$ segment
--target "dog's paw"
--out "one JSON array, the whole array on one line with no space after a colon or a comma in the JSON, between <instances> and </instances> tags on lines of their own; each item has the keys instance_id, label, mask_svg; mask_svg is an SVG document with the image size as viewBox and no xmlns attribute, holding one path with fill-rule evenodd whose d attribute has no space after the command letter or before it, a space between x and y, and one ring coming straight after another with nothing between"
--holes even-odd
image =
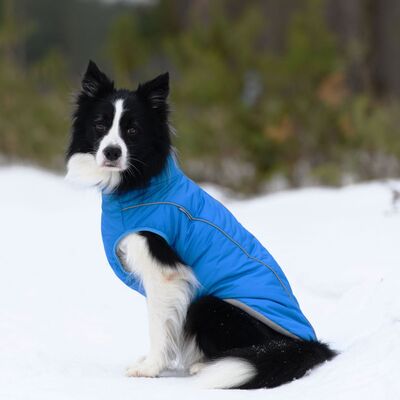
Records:
<instances>
[{"instance_id":1,"label":"dog's paw","mask_svg":"<svg viewBox=\"0 0 400 400\"><path fill-rule=\"evenodd\" d=\"M133 366L127 368L126 375L130 377L157 377L160 373L162 369L159 362L154 361L149 359L145 357L140 358Z\"/></svg>"},{"instance_id":2,"label":"dog's paw","mask_svg":"<svg viewBox=\"0 0 400 400\"><path fill-rule=\"evenodd\" d=\"M190 368L189 371L190 375L194 375L201 371L205 366L205 363L199 362L198 363L194 363Z\"/></svg>"}]
</instances>

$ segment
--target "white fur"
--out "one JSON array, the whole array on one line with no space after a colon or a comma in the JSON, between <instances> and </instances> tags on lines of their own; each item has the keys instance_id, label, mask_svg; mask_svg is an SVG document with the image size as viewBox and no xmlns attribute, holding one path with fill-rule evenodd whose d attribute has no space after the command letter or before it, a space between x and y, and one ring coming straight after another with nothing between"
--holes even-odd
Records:
<instances>
[{"instance_id":1,"label":"white fur","mask_svg":"<svg viewBox=\"0 0 400 400\"><path fill-rule=\"evenodd\" d=\"M204 362L198 362L193 364L192 364L189 369L189 374L191 375L195 375L199 373L206 365Z\"/></svg>"},{"instance_id":2,"label":"white fur","mask_svg":"<svg viewBox=\"0 0 400 400\"><path fill-rule=\"evenodd\" d=\"M190 370L191 374L196 374L193 380L195 386L204 389L225 389L239 386L251 380L257 374L255 367L245 360L231 357L226 358L209 363L197 363L192 366Z\"/></svg>"},{"instance_id":3,"label":"white fur","mask_svg":"<svg viewBox=\"0 0 400 400\"><path fill-rule=\"evenodd\" d=\"M96 153L96 162L100 167L104 167L106 160L103 152L106 147L111 146L117 146L121 148L121 157L119 161L119 167L115 170L125 170L128 166L128 150L126 145L124 141L121 136L120 127L120 123L124 110L124 99L117 99L114 103L115 112L112 125L108 133L103 137L101 141L98 149Z\"/></svg>"},{"instance_id":4,"label":"white fur","mask_svg":"<svg viewBox=\"0 0 400 400\"><path fill-rule=\"evenodd\" d=\"M106 192L110 192L117 187L120 181L120 172L112 170L108 168L103 168L98 165L93 154L87 153L76 153L70 157L67 166L67 172L66 179L72 182L87 186L97 186Z\"/></svg>"},{"instance_id":5,"label":"white fur","mask_svg":"<svg viewBox=\"0 0 400 400\"><path fill-rule=\"evenodd\" d=\"M138 234L131 234L122 240L118 249L118 253L126 269L136 275L142 283L146 293L149 318L150 350L147 356L139 360L131 367L127 371L128 376L140 376L153 377L158 375L165 369L169 367L176 367L177 363L182 362L182 351L184 347L182 330L188 307L192 299L196 281L195 277L190 269L182 265L173 268L161 264L150 255L146 239ZM197 354L192 344L188 344L193 356Z\"/></svg>"}]
</instances>

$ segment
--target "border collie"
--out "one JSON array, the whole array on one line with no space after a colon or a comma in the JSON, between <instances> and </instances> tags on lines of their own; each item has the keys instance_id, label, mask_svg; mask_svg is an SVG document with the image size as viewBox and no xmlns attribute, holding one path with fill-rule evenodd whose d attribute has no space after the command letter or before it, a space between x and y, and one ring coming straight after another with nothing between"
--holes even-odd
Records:
<instances>
[{"instance_id":1,"label":"border collie","mask_svg":"<svg viewBox=\"0 0 400 400\"><path fill-rule=\"evenodd\" d=\"M285 276L277 263L268 252L232 215L228 210L186 177L179 167L171 146L171 130L168 119L169 74L164 74L139 86L136 90L116 89L113 82L91 60L81 82L72 123L72 137L67 153L67 178L100 189L103 197L102 234L107 257L115 273L128 285L146 296L149 316L150 351L127 370L128 376L157 377L166 369L186 369L205 388L272 388L304 376L310 369L334 357L335 353L325 344L318 341L310 324L302 313Z\"/></svg>"}]
</instances>

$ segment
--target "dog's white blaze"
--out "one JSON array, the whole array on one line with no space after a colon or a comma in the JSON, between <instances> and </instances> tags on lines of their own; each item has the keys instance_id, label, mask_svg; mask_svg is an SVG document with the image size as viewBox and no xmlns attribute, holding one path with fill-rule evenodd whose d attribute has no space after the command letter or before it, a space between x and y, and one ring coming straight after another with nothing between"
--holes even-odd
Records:
<instances>
[{"instance_id":1,"label":"dog's white blaze","mask_svg":"<svg viewBox=\"0 0 400 400\"><path fill-rule=\"evenodd\" d=\"M185 346L183 342L183 326L188 307L192 299L197 282L191 270L183 265L172 268L159 263L151 254L145 238L137 234L131 234L122 240L118 248L118 253L126 269L135 275L142 283L146 293L149 318L150 350L147 356L139 361L127 371L129 376L157 376L163 369L173 366L182 357L181 353ZM192 354L196 353L191 349Z\"/></svg>"},{"instance_id":2,"label":"dog's white blaze","mask_svg":"<svg viewBox=\"0 0 400 400\"><path fill-rule=\"evenodd\" d=\"M114 107L115 111L113 120L112 125L109 131L103 138L100 143L99 147L96 154L96 160L99 166L103 166L103 165L106 160L103 152L106 147L111 146L119 146L121 149L120 169L122 170L127 168L128 160L128 152L127 147L124 141L121 136L120 127L120 123L124 110L124 99L117 99L114 103Z\"/></svg>"}]
</instances>

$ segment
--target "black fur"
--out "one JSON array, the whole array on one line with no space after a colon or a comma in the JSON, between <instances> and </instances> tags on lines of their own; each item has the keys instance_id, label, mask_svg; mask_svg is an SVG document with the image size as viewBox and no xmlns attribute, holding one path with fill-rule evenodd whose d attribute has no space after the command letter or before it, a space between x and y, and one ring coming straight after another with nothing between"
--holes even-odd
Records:
<instances>
[{"instance_id":1,"label":"black fur","mask_svg":"<svg viewBox=\"0 0 400 400\"><path fill-rule=\"evenodd\" d=\"M151 254L158 262L169 267L175 267L179 264L183 264L181 260L174 250L169 246L165 239L155 233L146 231L143 231L138 233L147 239L147 243Z\"/></svg>"},{"instance_id":2,"label":"black fur","mask_svg":"<svg viewBox=\"0 0 400 400\"><path fill-rule=\"evenodd\" d=\"M334 357L335 353L326 344L316 341L306 341L294 339L279 333L270 328L245 312L230 304L212 296L206 296L192 303L188 311L184 334L195 339L199 347L204 353L207 359L212 360L227 357L235 357L246 360L254 366L257 372L256 376L245 384L238 389L248 389L265 387L272 388L299 378L303 376L312 368Z\"/></svg>"},{"instance_id":3,"label":"black fur","mask_svg":"<svg viewBox=\"0 0 400 400\"><path fill-rule=\"evenodd\" d=\"M136 91L116 89L113 82L102 72L98 68L94 62L90 61L81 83L81 90L76 99L76 108L73 115L72 138L66 156L68 160L74 153L88 153L95 154L103 135L94 129L100 121L108 129L112 124L114 113L113 101L118 98L124 99L124 107L126 111L121 120L121 135L128 148L129 158L129 168L123 172L121 182L115 191L119 193L136 188L145 187L151 178L160 173L164 166L171 147L170 131L168 121L169 113L167 99L169 92L169 74L165 73L146 83L139 85ZM128 133L128 129L134 127L136 130L134 135Z\"/></svg>"}]
</instances>

